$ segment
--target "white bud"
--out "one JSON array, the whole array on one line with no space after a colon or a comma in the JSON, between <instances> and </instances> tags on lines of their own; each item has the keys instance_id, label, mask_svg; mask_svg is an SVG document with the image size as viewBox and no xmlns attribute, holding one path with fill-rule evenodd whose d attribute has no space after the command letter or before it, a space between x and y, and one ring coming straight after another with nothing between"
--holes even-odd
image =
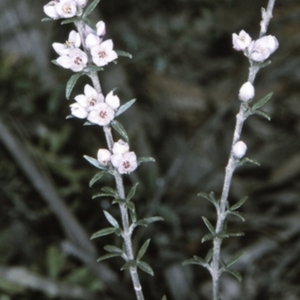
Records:
<instances>
[{"instance_id":1,"label":"white bud","mask_svg":"<svg viewBox=\"0 0 300 300\"><path fill-rule=\"evenodd\" d=\"M241 30L239 34L240 35L238 35L234 33L232 34L232 38L233 48L238 51L245 50L250 44L252 40L248 33L247 33L243 30Z\"/></svg>"},{"instance_id":2,"label":"white bud","mask_svg":"<svg viewBox=\"0 0 300 300\"><path fill-rule=\"evenodd\" d=\"M253 98L255 94L255 89L251 82L247 81L249 82L244 83L241 87L239 91L239 96L238 94L239 99L243 102L250 102Z\"/></svg>"},{"instance_id":3,"label":"white bud","mask_svg":"<svg viewBox=\"0 0 300 300\"><path fill-rule=\"evenodd\" d=\"M114 143L113 148L112 150L113 154L123 154L129 151L129 147L128 143L127 143L120 139L121 140L117 140L119 141Z\"/></svg>"},{"instance_id":4,"label":"white bud","mask_svg":"<svg viewBox=\"0 0 300 300\"><path fill-rule=\"evenodd\" d=\"M242 141L237 142L235 145L234 145L232 150L233 154L233 155L236 159L240 159L246 154L247 148L246 144Z\"/></svg>"},{"instance_id":5,"label":"white bud","mask_svg":"<svg viewBox=\"0 0 300 300\"><path fill-rule=\"evenodd\" d=\"M120 101L118 96L117 95L113 95L113 91L112 91L108 94L107 95L105 99L105 102L109 105L114 109L117 109L120 105Z\"/></svg>"},{"instance_id":6,"label":"white bud","mask_svg":"<svg viewBox=\"0 0 300 300\"><path fill-rule=\"evenodd\" d=\"M100 22L97 22L96 26L97 34L98 36L103 37L105 35L106 31L106 27L104 22L102 21L98 21Z\"/></svg>"},{"instance_id":7,"label":"white bud","mask_svg":"<svg viewBox=\"0 0 300 300\"><path fill-rule=\"evenodd\" d=\"M110 160L111 156L111 152L110 154L109 150L105 149L99 149L97 153L97 160L104 165L107 165Z\"/></svg>"},{"instance_id":8,"label":"white bud","mask_svg":"<svg viewBox=\"0 0 300 300\"><path fill-rule=\"evenodd\" d=\"M255 41L251 42L248 49L248 57L252 60L257 62L261 62L265 60L273 53L278 49L279 45L278 40L273 36L269 35L261 38Z\"/></svg>"}]
</instances>

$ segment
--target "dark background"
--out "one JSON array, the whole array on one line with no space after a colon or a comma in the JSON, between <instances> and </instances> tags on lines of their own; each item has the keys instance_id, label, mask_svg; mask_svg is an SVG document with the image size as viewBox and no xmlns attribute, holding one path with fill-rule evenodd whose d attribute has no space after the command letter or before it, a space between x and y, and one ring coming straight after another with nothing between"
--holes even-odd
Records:
<instances>
[{"instance_id":1,"label":"dark background","mask_svg":"<svg viewBox=\"0 0 300 300\"><path fill-rule=\"evenodd\" d=\"M248 62L243 54L232 49L231 35L243 29L254 38L258 37L261 7L268 5L266 0L166 0L138 1L102 0L93 16L97 20L105 20L107 28L107 39L112 38L116 49L127 51L133 54L133 59L120 58L117 65L111 64L100 75L105 94L116 87L122 103L137 97L136 105L119 118L130 136L131 146L139 156L154 156L156 163L144 164L130 176L124 176L127 191L136 181L140 183L134 200L139 217L161 215L166 221L138 229L133 236L136 250L150 237L151 243L145 258L155 272L155 277L140 273L146 299L161 299L164 293L171 300L211 299L211 281L207 270L197 266L182 267L181 263L194 255L204 257L211 246L211 242L201 243L201 238L208 232L200 216L215 222L214 207L204 199L197 197L197 193L213 191L220 196L239 101L237 96L240 86L247 80ZM28 0L2 0L0 4L0 250L0 300L86 299L127 300L135 298L128 273L119 271L123 263L119 258L96 264L95 259L105 253L103 247L107 244L120 245L120 238L110 236L89 242L88 238L96 231L109 226L101 209L106 209L117 218L119 214L117 206L111 204L109 199L90 199L104 186L114 186L109 176L89 189L89 180L97 171L82 158L84 154L95 157L98 149L106 146L101 128L82 126L83 121L76 119L65 120L74 97L81 92L88 79L81 78L68 103L64 95L65 85L72 73L49 63L57 57L50 45L54 42L64 42L73 26L59 26L60 21L40 23L44 15L41 7L48 1ZM255 82L257 100L272 91L274 95L264 109L272 118L271 122L258 116L249 117L244 127L242 138L248 146L247 156L258 161L262 166L244 166L235 172L229 198L231 204L248 194L248 200L241 209L245 223L234 217L229 218L228 230L245 232L243 237L224 240L222 253L225 261L242 249L245 253L233 267L243 275L242 284L230 275L223 275L221 281L221 300L243 299L248 300L272 299L293 300L300 299L300 224L299 219L300 133L300 59L300 6L297 0L282 0L276 2L268 33L277 36L280 47L272 57L272 65L261 70Z\"/></svg>"}]
</instances>

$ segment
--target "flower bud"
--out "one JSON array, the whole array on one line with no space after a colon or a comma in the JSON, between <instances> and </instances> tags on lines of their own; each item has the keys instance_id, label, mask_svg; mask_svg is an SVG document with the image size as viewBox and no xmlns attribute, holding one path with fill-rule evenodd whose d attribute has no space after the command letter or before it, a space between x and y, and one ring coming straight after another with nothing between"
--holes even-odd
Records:
<instances>
[{"instance_id":1,"label":"flower bud","mask_svg":"<svg viewBox=\"0 0 300 300\"><path fill-rule=\"evenodd\" d=\"M56 3L58 3L54 1L50 1L49 3L43 6L44 13L49 17L53 19L56 19L60 17L56 10Z\"/></svg>"},{"instance_id":2,"label":"flower bud","mask_svg":"<svg viewBox=\"0 0 300 300\"><path fill-rule=\"evenodd\" d=\"M248 49L248 57L252 60L257 62L261 62L265 60L273 53L278 49L279 45L278 40L273 36L269 35L261 38L255 41L251 42L251 43Z\"/></svg>"},{"instance_id":3,"label":"flower bud","mask_svg":"<svg viewBox=\"0 0 300 300\"><path fill-rule=\"evenodd\" d=\"M252 40L248 33L247 33L243 30L241 30L239 34L240 35L238 35L234 33L232 34L232 38L233 48L238 51L242 51L246 49L250 44Z\"/></svg>"},{"instance_id":4,"label":"flower bud","mask_svg":"<svg viewBox=\"0 0 300 300\"><path fill-rule=\"evenodd\" d=\"M113 154L123 154L129 151L129 147L128 143L127 143L120 139L121 140L117 140L119 141L114 143L113 148L112 150Z\"/></svg>"},{"instance_id":5,"label":"flower bud","mask_svg":"<svg viewBox=\"0 0 300 300\"><path fill-rule=\"evenodd\" d=\"M106 166L110 160L111 156L111 152L110 154L109 150L105 149L99 149L97 153L97 160L101 163Z\"/></svg>"},{"instance_id":6,"label":"flower bud","mask_svg":"<svg viewBox=\"0 0 300 300\"><path fill-rule=\"evenodd\" d=\"M246 154L247 148L246 144L242 141L237 142L235 145L234 145L232 150L233 154L233 155L236 159L240 159Z\"/></svg>"},{"instance_id":7,"label":"flower bud","mask_svg":"<svg viewBox=\"0 0 300 300\"><path fill-rule=\"evenodd\" d=\"M120 101L118 96L117 95L113 95L113 91L112 91L108 94L107 95L105 99L105 102L109 105L114 109L117 109L120 105Z\"/></svg>"},{"instance_id":8,"label":"flower bud","mask_svg":"<svg viewBox=\"0 0 300 300\"><path fill-rule=\"evenodd\" d=\"M238 96L240 100L240 101L245 102L250 102L253 98L255 94L255 89L251 82L247 81L249 82L244 83L241 87L239 91L239 95Z\"/></svg>"},{"instance_id":9,"label":"flower bud","mask_svg":"<svg viewBox=\"0 0 300 300\"><path fill-rule=\"evenodd\" d=\"M105 35L106 31L106 27L104 22L102 21L98 21L100 22L97 22L96 26L97 34L98 36L103 37Z\"/></svg>"}]
</instances>

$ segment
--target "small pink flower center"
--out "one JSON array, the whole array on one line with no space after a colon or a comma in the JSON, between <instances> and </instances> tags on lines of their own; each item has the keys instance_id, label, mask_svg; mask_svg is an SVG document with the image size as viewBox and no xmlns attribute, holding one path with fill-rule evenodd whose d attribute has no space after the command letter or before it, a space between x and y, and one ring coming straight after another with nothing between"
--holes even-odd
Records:
<instances>
[{"instance_id":1,"label":"small pink flower center","mask_svg":"<svg viewBox=\"0 0 300 300\"><path fill-rule=\"evenodd\" d=\"M93 99L89 100L89 106L93 106L97 103L96 99Z\"/></svg>"},{"instance_id":2,"label":"small pink flower center","mask_svg":"<svg viewBox=\"0 0 300 300\"><path fill-rule=\"evenodd\" d=\"M123 167L126 169L128 169L130 166L130 162L128 161L124 161L123 163Z\"/></svg>"},{"instance_id":3,"label":"small pink flower center","mask_svg":"<svg viewBox=\"0 0 300 300\"><path fill-rule=\"evenodd\" d=\"M105 119L107 116L107 112L105 111L100 111L99 114L100 118L101 118Z\"/></svg>"},{"instance_id":4,"label":"small pink flower center","mask_svg":"<svg viewBox=\"0 0 300 300\"><path fill-rule=\"evenodd\" d=\"M79 57L77 57L74 59L74 63L78 65L80 65L82 63L82 59Z\"/></svg>"},{"instance_id":5,"label":"small pink flower center","mask_svg":"<svg viewBox=\"0 0 300 300\"><path fill-rule=\"evenodd\" d=\"M98 57L101 58L105 58L106 56L106 52L104 51L99 51L98 53Z\"/></svg>"},{"instance_id":6,"label":"small pink flower center","mask_svg":"<svg viewBox=\"0 0 300 300\"><path fill-rule=\"evenodd\" d=\"M71 6L68 4L64 4L62 8L62 11L63 9L64 13L68 13L67 14L72 12Z\"/></svg>"}]
</instances>

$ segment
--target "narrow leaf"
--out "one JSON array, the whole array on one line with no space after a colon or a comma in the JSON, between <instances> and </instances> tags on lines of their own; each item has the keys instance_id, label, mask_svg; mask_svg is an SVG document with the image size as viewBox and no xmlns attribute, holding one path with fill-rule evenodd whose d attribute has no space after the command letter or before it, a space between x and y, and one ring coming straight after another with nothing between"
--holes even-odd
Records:
<instances>
[{"instance_id":1,"label":"narrow leaf","mask_svg":"<svg viewBox=\"0 0 300 300\"><path fill-rule=\"evenodd\" d=\"M134 227L138 225L136 225L135 221L136 223L137 218L136 215L135 210L131 210L130 208L129 213L130 217L132 222L135 223L134 226L135 225Z\"/></svg>"},{"instance_id":2,"label":"narrow leaf","mask_svg":"<svg viewBox=\"0 0 300 300\"><path fill-rule=\"evenodd\" d=\"M135 261L133 260L128 262L127 262L122 266L120 270L122 271L128 269L132 267L136 267L137 265Z\"/></svg>"},{"instance_id":3,"label":"narrow leaf","mask_svg":"<svg viewBox=\"0 0 300 300\"><path fill-rule=\"evenodd\" d=\"M241 199L229 209L234 210L235 210L239 208L244 204L248 197L249 196L245 196Z\"/></svg>"},{"instance_id":4,"label":"narrow leaf","mask_svg":"<svg viewBox=\"0 0 300 300\"><path fill-rule=\"evenodd\" d=\"M269 121L271 120L271 118L268 114L263 111L259 110L257 110L256 109L255 114L261 116L265 118Z\"/></svg>"},{"instance_id":5,"label":"narrow leaf","mask_svg":"<svg viewBox=\"0 0 300 300\"><path fill-rule=\"evenodd\" d=\"M106 218L111 225L117 229L120 228L120 227L117 221L112 215L107 212L108 211L103 210L104 213Z\"/></svg>"},{"instance_id":6,"label":"narrow leaf","mask_svg":"<svg viewBox=\"0 0 300 300\"><path fill-rule=\"evenodd\" d=\"M126 201L130 201L132 199L136 192L136 189L139 183L137 183L139 182L135 183L128 194L126 198Z\"/></svg>"},{"instance_id":7,"label":"narrow leaf","mask_svg":"<svg viewBox=\"0 0 300 300\"><path fill-rule=\"evenodd\" d=\"M101 0L96 0L92 1L88 7L87 7L82 16L82 18L85 18L93 11L100 1Z\"/></svg>"},{"instance_id":8,"label":"narrow leaf","mask_svg":"<svg viewBox=\"0 0 300 300\"><path fill-rule=\"evenodd\" d=\"M111 245L106 245L104 248L105 250L111 253L122 255L123 254L123 250L115 246Z\"/></svg>"},{"instance_id":9,"label":"narrow leaf","mask_svg":"<svg viewBox=\"0 0 300 300\"><path fill-rule=\"evenodd\" d=\"M209 194L202 192L201 192L196 195L204 198L211 202L216 208L218 207L218 203L217 200L216 200L213 192L209 192L211 193Z\"/></svg>"},{"instance_id":10,"label":"narrow leaf","mask_svg":"<svg viewBox=\"0 0 300 300\"><path fill-rule=\"evenodd\" d=\"M264 105L269 101L273 94L273 92L270 93L256 102L252 107L252 110L256 111L258 109Z\"/></svg>"},{"instance_id":11,"label":"narrow leaf","mask_svg":"<svg viewBox=\"0 0 300 300\"><path fill-rule=\"evenodd\" d=\"M93 65L90 65L84 69L85 74L86 73L95 72L103 71L104 69L104 68Z\"/></svg>"},{"instance_id":12,"label":"narrow leaf","mask_svg":"<svg viewBox=\"0 0 300 300\"><path fill-rule=\"evenodd\" d=\"M194 257L183 262L182 265L185 265L183 266L193 264L199 265L206 268L208 267L208 264L202 259L200 257L194 256Z\"/></svg>"},{"instance_id":13,"label":"narrow leaf","mask_svg":"<svg viewBox=\"0 0 300 300\"><path fill-rule=\"evenodd\" d=\"M166 298L165 294L161 300L167 300L167 296Z\"/></svg>"},{"instance_id":14,"label":"narrow leaf","mask_svg":"<svg viewBox=\"0 0 300 300\"><path fill-rule=\"evenodd\" d=\"M142 163L151 162L155 162L155 159L151 157L138 157L138 158L137 160L139 165Z\"/></svg>"},{"instance_id":15,"label":"narrow leaf","mask_svg":"<svg viewBox=\"0 0 300 300\"><path fill-rule=\"evenodd\" d=\"M78 80L82 75L82 73L75 73L77 74L72 75L68 81L66 87L66 94L65 94L67 99L69 100L71 93L74 87Z\"/></svg>"},{"instance_id":16,"label":"narrow leaf","mask_svg":"<svg viewBox=\"0 0 300 300\"><path fill-rule=\"evenodd\" d=\"M104 255L97 259L97 263L98 262L114 257L121 256L120 254L113 253L109 253L105 255Z\"/></svg>"},{"instance_id":17,"label":"narrow leaf","mask_svg":"<svg viewBox=\"0 0 300 300\"><path fill-rule=\"evenodd\" d=\"M205 258L205 262L209 263L213 255L213 248L211 248L208 252Z\"/></svg>"},{"instance_id":18,"label":"narrow leaf","mask_svg":"<svg viewBox=\"0 0 300 300\"><path fill-rule=\"evenodd\" d=\"M92 198L93 199L100 197L111 197L113 196L109 193L100 193L93 195Z\"/></svg>"},{"instance_id":19,"label":"narrow leaf","mask_svg":"<svg viewBox=\"0 0 300 300\"><path fill-rule=\"evenodd\" d=\"M230 267L232 265L237 261L238 261L241 256L243 255L244 251L241 251L239 252L226 263L226 268Z\"/></svg>"},{"instance_id":20,"label":"narrow leaf","mask_svg":"<svg viewBox=\"0 0 300 300\"><path fill-rule=\"evenodd\" d=\"M237 271L229 269L226 268L225 271L226 272L230 273L232 275L240 282L242 282L242 278L241 274Z\"/></svg>"},{"instance_id":21,"label":"narrow leaf","mask_svg":"<svg viewBox=\"0 0 300 300\"><path fill-rule=\"evenodd\" d=\"M244 222L245 222L245 219L239 212L235 211L229 211L228 210L229 214L231 214L239 218Z\"/></svg>"},{"instance_id":22,"label":"narrow leaf","mask_svg":"<svg viewBox=\"0 0 300 300\"><path fill-rule=\"evenodd\" d=\"M137 263L137 267L141 269L143 271L152 276L154 276L154 273L152 269L148 263L142 261L138 261Z\"/></svg>"},{"instance_id":23,"label":"narrow leaf","mask_svg":"<svg viewBox=\"0 0 300 300\"><path fill-rule=\"evenodd\" d=\"M77 17L73 17L73 18L66 19L61 22L60 24L63 25L75 22L81 19Z\"/></svg>"},{"instance_id":24,"label":"narrow leaf","mask_svg":"<svg viewBox=\"0 0 300 300\"><path fill-rule=\"evenodd\" d=\"M114 120L111 122L111 126L124 138L127 143L129 143L129 139L127 133L124 128L122 124L116 120Z\"/></svg>"},{"instance_id":25,"label":"narrow leaf","mask_svg":"<svg viewBox=\"0 0 300 300\"><path fill-rule=\"evenodd\" d=\"M128 201L127 203L126 201L126 207L132 211L135 211L135 206L133 202L132 201Z\"/></svg>"},{"instance_id":26,"label":"narrow leaf","mask_svg":"<svg viewBox=\"0 0 300 300\"><path fill-rule=\"evenodd\" d=\"M100 230L92 235L90 239L91 239L91 240L99 237L108 235L116 232L116 228L110 227L109 228L105 228Z\"/></svg>"},{"instance_id":27,"label":"narrow leaf","mask_svg":"<svg viewBox=\"0 0 300 300\"><path fill-rule=\"evenodd\" d=\"M242 166L246 164L253 164L259 166L260 166L260 163L255 160L250 159L246 157L245 157L236 164L236 168Z\"/></svg>"},{"instance_id":28,"label":"narrow leaf","mask_svg":"<svg viewBox=\"0 0 300 300\"><path fill-rule=\"evenodd\" d=\"M116 117L122 114L123 113L133 105L136 100L137 99L133 99L129 101L123 105L119 107L115 114Z\"/></svg>"},{"instance_id":29,"label":"narrow leaf","mask_svg":"<svg viewBox=\"0 0 300 300\"><path fill-rule=\"evenodd\" d=\"M136 224L137 225L144 226L146 227L150 224L154 222L160 221L164 221L165 220L161 217L157 216L155 217L145 218L137 221Z\"/></svg>"},{"instance_id":30,"label":"narrow leaf","mask_svg":"<svg viewBox=\"0 0 300 300\"><path fill-rule=\"evenodd\" d=\"M113 197L117 197L117 193L116 190L110 187L105 187L101 188L101 190L102 191L109 194Z\"/></svg>"},{"instance_id":31,"label":"narrow leaf","mask_svg":"<svg viewBox=\"0 0 300 300\"><path fill-rule=\"evenodd\" d=\"M41 21L41 22L52 21L54 20L51 18L45 17L47 18L43 18Z\"/></svg>"},{"instance_id":32,"label":"narrow leaf","mask_svg":"<svg viewBox=\"0 0 300 300\"><path fill-rule=\"evenodd\" d=\"M206 234L201 240L202 244L203 243L210 240L215 239L213 238L217 235L213 234L209 233L210 234Z\"/></svg>"},{"instance_id":33,"label":"narrow leaf","mask_svg":"<svg viewBox=\"0 0 300 300\"><path fill-rule=\"evenodd\" d=\"M97 173L96 173L92 179L91 179L89 183L89 187L92 187L94 183L101 179L107 172L108 171L102 171Z\"/></svg>"},{"instance_id":34,"label":"narrow leaf","mask_svg":"<svg viewBox=\"0 0 300 300\"><path fill-rule=\"evenodd\" d=\"M120 50L115 50L115 51L118 55L119 56L128 57L128 58L132 59L132 55L130 53Z\"/></svg>"},{"instance_id":35,"label":"narrow leaf","mask_svg":"<svg viewBox=\"0 0 300 300\"><path fill-rule=\"evenodd\" d=\"M232 237L237 237L242 236L245 234L241 232L236 232L238 233L221 233L217 235L220 239L222 239Z\"/></svg>"},{"instance_id":36,"label":"narrow leaf","mask_svg":"<svg viewBox=\"0 0 300 300\"><path fill-rule=\"evenodd\" d=\"M137 255L137 261L140 261L144 255L149 245L150 241L150 239L146 240L140 249Z\"/></svg>"},{"instance_id":37,"label":"narrow leaf","mask_svg":"<svg viewBox=\"0 0 300 300\"><path fill-rule=\"evenodd\" d=\"M215 235L215 230L211 223L208 221L208 219L202 216L202 218L206 226L213 235Z\"/></svg>"}]
</instances>

